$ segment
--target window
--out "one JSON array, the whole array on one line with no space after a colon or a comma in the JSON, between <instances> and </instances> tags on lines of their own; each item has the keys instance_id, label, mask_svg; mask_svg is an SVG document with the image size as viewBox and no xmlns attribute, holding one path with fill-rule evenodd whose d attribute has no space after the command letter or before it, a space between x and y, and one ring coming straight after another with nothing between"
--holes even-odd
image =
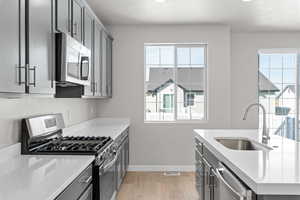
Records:
<instances>
[{"instance_id":1,"label":"window","mask_svg":"<svg viewBox=\"0 0 300 200\"><path fill-rule=\"evenodd\" d=\"M267 126L270 130L270 134L280 135L292 139L296 139L297 130L296 132L296 121L298 121L297 108L297 52L279 50L273 49L275 50L262 50L259 54L259 102L266 108L267 114ZM260 113L260 118L262 118L262 113Z\"/></svg>"},{"instance_id":2,"label":"window","mask_svg":"<svg viewBox=\"0 0 300 200\"><path fill-rule=\"evenodd\" d=\"M190 92L188 92L187 94L186 92L185 99L185 107L192 106L194 105L195 94Z\"/></svg>"},{"instance_id":3,"label":"window","mask_svg":"<svg viewBox=\"0 0 300 200\"><path fill-rule=\"evenodd\" d=\"M184 44L165 45L159 44L150 44L145 46L145 121L171 121L204 120L206 119L206 84L207 63L206 59L207 45L202 45L192 44L188 45Z\"/></svg>"},{"instance_id":4,"label":"window","mask_svg":"<svg viewBox=\"0 0 300 200\"><path fill-rule=\"evenodd\" d=\"M174 94L164 94L163 99L163 110L164 108L166 112L172 112L172 111L174 107Z\"/></svg>"}]
</instances>

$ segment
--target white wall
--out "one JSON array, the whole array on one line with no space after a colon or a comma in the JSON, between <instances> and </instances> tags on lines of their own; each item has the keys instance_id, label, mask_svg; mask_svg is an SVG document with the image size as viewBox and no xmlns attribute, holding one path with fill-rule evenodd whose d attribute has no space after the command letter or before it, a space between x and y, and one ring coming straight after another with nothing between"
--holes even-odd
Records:
<instances>
[{"instance_id":1,"label":"white wall","mask_svg":"<svg viewBox=\"0 0 300 200\"><path fill-rule=\"evenodd\" d=\"M281 48L300 48L300 32L254 32L250 33L232 33L231 45L232 49L231 54L231 90L232 94L231 99L231 123L232 128L256 128L258 123L257 115L257 111L253 110L246 121L242 120L243 113L246 107L251 103L257 102L258 98L257 89L258 56L257 56L258 50L262 49Z\"/></svg>"},{"instance_id":2,"label":"white wall","mask_svg":"<svg viewBox=\"0 0 300 200\"><path fill-rule=\"evenodd\" d=\"M192 130L195 128L229 128L231 123L230 120L231 113L230 106L230 45L230 29L226 26L181 26L114 26L110 27L112 33L114 37L113 60L113 99L99 102L98 105L98 116L125 117L130 117L132 124L130 133L131 145L131 165L193 165L194 161L193 144L193 134ZM190 124L154 123L144 123L144 43L188 43L193 42L208 43L208 74L209 102L208 106L209 112L209 120L205 123Z\"/></svg>"},{"instance_id":3,"label":"white wall","mask_svg":"<svg viewBox=\"0 0 300 200\"><path fill-rule=\"evenodd\" d=\"M94 100L68 99L34 98L25 98L23 99L0 99L0 146L4 145L13 144L19 141L20 135L20 123L22 118L34 115L50 113L63 113L66 124L68 126L79 123L86 120L94 118L96 115L95 107L97 102Z\"/></svg>"}]
</instances>

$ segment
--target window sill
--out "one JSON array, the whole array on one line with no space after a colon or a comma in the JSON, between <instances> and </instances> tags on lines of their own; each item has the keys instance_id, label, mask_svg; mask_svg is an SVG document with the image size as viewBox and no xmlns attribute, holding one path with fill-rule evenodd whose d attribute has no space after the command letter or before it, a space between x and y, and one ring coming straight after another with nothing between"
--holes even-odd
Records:
<instances>
[{"instance_id":1,"label":"window sill","mask_svg":"<svg viewBox=\"0 0 300 200\"><path fill-rule=\"evenodd\" d=\"M183 121L185 120L173 121L145 121L144 119L144 124L173 124L171 125L178 124L207 124L208 122L208 120L189 120Z\"/></svg>"}]
</instances>

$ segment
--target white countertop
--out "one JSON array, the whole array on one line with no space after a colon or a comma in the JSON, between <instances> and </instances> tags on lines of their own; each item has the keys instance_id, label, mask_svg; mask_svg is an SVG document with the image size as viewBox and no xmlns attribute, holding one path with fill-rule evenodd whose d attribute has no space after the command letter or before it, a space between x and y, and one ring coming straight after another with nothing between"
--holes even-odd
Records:
<instances>
[{"instance_id":1,"label":"white countertop","mask_svg":"<svg viewBox=\"0 0 300 200\"><path fill-rule=\"evenodd\" d=\"M53 155L20 155L20 144L10 146L0 149L0 199L11 200L29 199L32 200L52 200L56 198L87 166L92 163L95 158L94 156L77 156L63 155L59 156ZM129 127L130 120L128 119L104 118L99 118L81 123L62 130L64 135L81 136L109 136L115 139L125 130Z\"/></svg>"},{"instance_id":2,"label":"white countertop","mask_svg":"<svg viewBox=\"0 0 300 200\"><path fill-rule=\"evenodd\" d=\"M214 139L217 137L238 137L249 138L258 141L260 137L257 130L194 130L197 136L206 146L209 150L213 152L218 159L224 163L235 172L237 176L241 178L256 194L275 195L300 195L300 143L277 136L272 136L269 145L270 147L274 146L278 146L278 148L274 148L270 151L239 151L228 149Z\"/></svg>"},{"instance_id":3,"label":"white countertop","mask_svg":"<svg viewBox=\"0 0 300 200\"><path fill-rule=\"evenodd\" d=\"M20 155L20 143L6 148L0 149L0 200L22 200L20 199L29 200L53 200L88 166L93 162L95 156L52 156L46 155L42 156L30 155Z\"/></svg>"},{"instance_id":4,"label":"white countertop","mask_svg":"<svg viewBox=\"0 0 300 200\"><path fill-rule=\"evenodd\" d=\"M66 136L103 136L112 137L112 139L116 139L120 134L128 128L130 124L130 120L126 118L98 118L91 120L63 129L63 135Z\"/></svg>"}]
</instances>

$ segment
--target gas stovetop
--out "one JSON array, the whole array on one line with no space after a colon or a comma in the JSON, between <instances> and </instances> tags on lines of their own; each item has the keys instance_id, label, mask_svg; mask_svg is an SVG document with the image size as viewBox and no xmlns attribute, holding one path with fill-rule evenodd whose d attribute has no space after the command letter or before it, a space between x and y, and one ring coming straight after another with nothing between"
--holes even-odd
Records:
<instances>
[{"instance_id":1,"label":"gas stovetop","mask_svg":"<svg viewBox=\"0 0 300 200\"><path fill-rule=\"evenodd\" d=\"M100 153L103 150L112 142L112 138L108 137L88 137L80 136L76 137L72 136L69 136L65 137L58 137L49 139L45 139L36 141L30 143L29 150L30 152L35 153L46 153L51 154L55 153L60 154L91 154L91 155Z\"/></svg>"}]
</instances>

